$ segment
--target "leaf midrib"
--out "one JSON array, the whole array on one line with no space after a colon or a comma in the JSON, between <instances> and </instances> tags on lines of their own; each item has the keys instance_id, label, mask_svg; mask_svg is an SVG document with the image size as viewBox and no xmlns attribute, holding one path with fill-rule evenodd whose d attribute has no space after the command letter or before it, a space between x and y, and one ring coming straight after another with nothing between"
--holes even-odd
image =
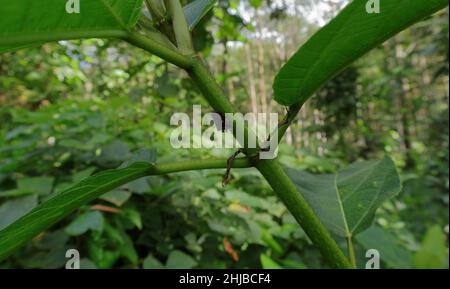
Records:
<instances>
[{"instance_id":1,"label":"leaf midrib","mask_svg":"<svg viewBox=\"0 0 450 289\"><path fill-rule=\"evenodd\" d=\"M124 30L128 30L127 26L122 20L118 14L117 16L117 14L111 6L104 0L98 0L109 12L112 17L117 21L119 25L121 25Z\"/></svg>"},{"instance_id":2,"label":"leaf midrib","mask_svg":"<svg viewBox=\"0 0 450 289\"><path fill-rule=\"evenodd\" d=\"M337 183L338 174L337 172L334 176L334 188L337 196L338 202L343 218L343 220L345 228L345 233L346 237L350 238L351 237L351 233L348 226L346 214L344 209L343 204L341 200L339 191Z\"/></svg>"}]
</instances>

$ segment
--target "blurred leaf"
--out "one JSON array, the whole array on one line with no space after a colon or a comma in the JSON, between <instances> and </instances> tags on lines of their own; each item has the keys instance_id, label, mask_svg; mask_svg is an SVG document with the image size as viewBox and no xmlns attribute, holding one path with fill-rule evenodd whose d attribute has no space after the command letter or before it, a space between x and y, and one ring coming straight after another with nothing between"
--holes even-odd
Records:
<instances>
[{"instance_id":1,"label":"blurred leaf","mask_svg":"<svg viewBox=\"0 0 450 289\"><path fill-rule=\"evenodd\" d=\"M252 7L257 8L259 8L261 6L262 2L262 0L249 0L250 3Z\"/></svg>"},{"instance_id":2,"label":"blurred leaf","mask_svg":"<svg viewBox=\"0 0 450 289\"><path fill-rule=\"evenodd\" d=\"M148 255L145 259L143 263L143 269L163 269L165 268L163 264L151 255Z\"/></svg>"},{"instance_id":3,"label":"blurred leaf","mask_svg":"<svg viewBox=\"0 0 450 289\"><path fill-rule=\"evenodd\" d=\"M79 216L72 222L66 227L65 232L72 236L76 236L81 235L90 230L99 231L99 232L103 230L103 226L104 222L103 216L100 212L96 211L92 211Z\"/></svg>"},{"instance_id":4,"label":"blurred leaf","mask_svg":"<svg viewBox=\"0 0 450 289\"><path fill-rule=\"evenodd\" d=\"M120 247L120 251L122 256L126 257L131 263L132 264L137 264L139 258L135 248L133 242L129 236L128 236L124 231L122 235L123 237L124 242Z\"/></svg>"},{"instance_id":5,"label":"blurred leaf","mask_svg":"<svg viewBox=\"0 0 450 289\"><path fill-rule=\"evenodd\" d=\"M129 209L124 212L125 215L131 222L133 224L140 230L142 230L143 226L141 216L139 212L135 210L134 210Z\"/></svg>"},{"instance_id":6,"label":"blurred leaf","mask_svg":"<svg viewBox=\"0 0 450 289\"><path fill-rule=\"evenodd\" d=\"M97 267L94 262L93 263L90 259L82 258L80 261L80 269L86 269L84 270L93 269L97 269Z\"/></svg>"},{"instance_id":7,"label":"blurred leaf","mask_svg":"<svg viewBox=\"0 0 450 289\"><path fill-rule=\"evenodd\" d=\"M401 190L400 180L394 163L390 158L386 157L380 160L376 160L357 162L340 171L334 175L314 175L301 171L289 169L288 173L300 191L325 225L333 232L342 237L353 236L369 227L373 220L376 210L381 206L383 202L395 195Z\"/></svg>"},{"instance_id":8,"label":"blurred leaf","mask_svg":"<svg viewBox=\"0 0 450 289\"><path fill-rule=\"evenodd\" d=\"M197 266L197 262L190 256L183 252L176 250L171 252L166 263L166 268L169 269L191 269L196 266Z\"/></svg>"},{"instance_id":9,"label":"blurred leaf","mask_svg":"<svg viewBox=\"0 0 450 289\"><path fill-rule=\"evenodd\" d=\"M117 140L103 147L101 154L98 158L98 161L100 165L108 167L114 166L118 166L119 164L132 157L130 150L128 145L121 141Z\"/></svg>"},{"instance_id":10,"label":"blurred leaf","mask_svg":"<svg viewBox=\"0 0 450 289\"><path fill-rule=\"evenodd\" d=\"M419 249L415 254L413 258L414 262L414 266L419 269L444 269L448 268L448 244L446 240L446 237L439 226L436 225L429 228L425 236Z\"/></svg>"},{"instance_id":11,"label":"blurred leaf","mask_svg":"<svg viewBox=\"0 0 450 289\"><path fill-rule=\"evenodd\" d=\"M88 168L73 175L72 179L74 183L77 183L83 180L92 175L92 173L97 169L94 167L90 167L92 168Z\"/></svg>"},{"instance_id":12,"label":"blurred leaf","mask_svg":"<svg viewBox=\"0 0 450 289\"><path fill-rule=\"evenodd\" d=\"M2 230L26 214L30 211L37 206L38 202L37 196L29 196L21 198L7 201L0 206L0 230Z\"/></svg>"},{"instance_id":13,"label":"blurred leaf","mask_svg":"<svg viewBox=\"0 0 450 289\"><path fill-rule=\"evenodd\" d=\"M24 178L17 180L17 189L0 192L0 197L15 197L19 196L35 194L40 195L48 195L52 190L53 186L54 178L50 177L33 177L31 178Z\"/></svg>"},{"instance_id":14,"label":"blurred leaf","mask_svg":"<svg viewBox=\"0 0 450 289\"><path fill-rule=\"evenodd\" d=\"M263 230L262 233L262 239L267 245L270 248L276 253L280 255L283 254L284 250L283 248L273 237L267 230Z\"/></svg>"},{"instance_id":15,"label":"blurred leaf","mask_svg":"<svg viewBox=\"0 0 450 289\"><path fill-rule=\"evenodd\" d=\"M52 189L54 178L52 177L34 177L32 178L27 178L19 179L17 182L18 189L25 192L28 192L40 195L46 195L50 193Z\"/></svg>"},{"instance_id":16,"label":"blurred leaf","mask_svg":"<svg viewBox=\"0 0 450 289\"><path fill-rule=\"evenodd\" d=\"M262 266L263 269L283 269L283 267L276 262L270 257L268 255L262 254L260 255L260 259Z\"/></svg>"},{"instance_id":17,"label":"blurred leaf","mask_svg":"<svg viewBox=\"0 0 450 289\"><path fill-rule=\"evenodd\" d=\"M119 207L120 207L131 197L131 193L125 190L118 189L109 192L101 196L100 198L113 204Z\"/></svg>"},{"instance_id":18,"label":"blurred leaf","mask_svg":"<svg viewBox=\"0 0 450 289\"><path fill-rule=\"evenodd\" d=\"M35 243L36 247L40 249L45 249L49 250L53 248L61 247L65 246L69 239L69 237L63 230L59 230L57 231L44 233L44 236Z\"/></svg>"},{"instance_id":19,"label":"blurred leaf","mask_svg":"<svg viewBox=\"0 0 450 289\"><path fill-rule=\"evenodd\" d=\"M407 269L412 267L412 260L410 252L401 244L400 240L393 235L385 229L375 225L365 231L359 234L356 238L357 242L361 244L366 250L375 249L380 253L380 261L386 264L391 268L402 269Z\"/></svg>"}]
</instances>

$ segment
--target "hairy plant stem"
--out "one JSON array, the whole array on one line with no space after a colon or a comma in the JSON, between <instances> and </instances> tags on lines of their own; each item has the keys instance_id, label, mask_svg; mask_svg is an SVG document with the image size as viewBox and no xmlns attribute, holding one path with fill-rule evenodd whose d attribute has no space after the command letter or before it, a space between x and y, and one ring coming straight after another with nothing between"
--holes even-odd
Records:
<instances>
[{"instance_id":1,"label":"hairy plant stem","mask_svg":"<svg viewBox=\"0 0 450 289\"><path fill-rule=\"evenodd\" d=\"M306 233L321 252L323 256L331 266L338 268L353 268L348 260L334 240L303 197L297 190L295 186L285 173L276 159L274 160L261 160L253 161L255 166L265 178L292 214L302 227ZM211 106L218 112L226 113L229 112L235 112L233 105L229 102L222 90L213 77L205 67L201 61L197 60L191 69L188 69L188 73L200 89ZM252 155L248 148L242 151L248 155Z\"/></svg>"},{"instance_id":2,"label":"hairy plant stem","mask_svg":"<svg viewBox=\"0 0 450 289\"><path fill-rule=\"evenodd\" d=\"M337 268L352 268L350 262L331 236L329 232L320 221L306 201L298 191L293 183L285 173L276 159L272 160L259 160L251 159L253 164L265 178L301 226L312 241L320 251L330 266ZM132 33L125 40L154 54L186 70L198 87L208 102L214 109L217 113L236 113L236 110L227 98L215 79L205 66L199 57L190 58L182 55L136 33ZM243 148L242 152L248 156L252 155L259 150L253 149ZM246 137L250 133L248 129L244 129Z\"/></svg>"},{"instance_id":3,"label":"hairy plant stem","mask_svg":"<svg viewBox=\"0 0 450 289\"><path fill-rule=\"evenodd\" d=\"M164 163L156 165L155 167L148 172L148 175L164 175L172 173L183 172L188 171L208 169L223 169L227 168L228 164L228 159L208 159L206 160L193 160L177 162L169 163ZM234 161L232 167L235 168L249 168L253 166L246 158L239 158Z\"/></svg>"},{"instance_id":4,"label":"hairy plant stem","mask_svg":"<svg viewBox=\"0 0 450 289\"><path fill-rule=\"evenodd\" d=\"M174 49L171 49L162 44L139 33L135 32L130 32L124 37L122 39L137 47L141 48L161 58L166 61L184 69L188 69L192 67L194 62L193 59L187 56L183 55L178 51Z\"/></svg>"},{"instance_id":5,"label":"hairy plant stem","mask_svg":"<svg viewBox=\"0 0 450 289\"><path fill-rule=\"evenodd\" d=\"M353 245L352 236L350 235L346 237L348 252L350 261L353 267L356 268L357 264L356 265L356 260L355 253Z\"/></svg>"}]
</instances>

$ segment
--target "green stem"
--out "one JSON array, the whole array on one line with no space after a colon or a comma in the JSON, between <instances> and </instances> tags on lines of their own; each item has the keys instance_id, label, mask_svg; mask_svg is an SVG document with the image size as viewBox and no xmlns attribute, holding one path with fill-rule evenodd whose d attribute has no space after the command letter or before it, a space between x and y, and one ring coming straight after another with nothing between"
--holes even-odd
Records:
<instances>
[{"instance_id":1,"label":"green stem","mask_svg":"<svg viewBox=\"0 0 450 289\"><path fill-rule=\"evenodd\" d=\"M289 178L281 168L277 160L260 160L255 163L255 167L258 169L281 199L286 206L302 227L306 233L321 252L330 265L337 268L351 268L351 265L328 231L323 225ZM200 61L196 61L188 71L189 74L204 95L210 105L218 112L236 112L233 106L228 100L220 87L209 72ZM254 152L247 149L245 152L248 155Z\"/></svg>"},{"instance_id":2,"label":"green stem","mask_svg":"<svg viewBox=\"0 0 450 289\"><path fill-rule=\"evenodd\" d=\"M169 48L159 43L136 32L131 32L126 35L123 39L128 42L153 54L181 68L186 69L190 69L193 64L193 60L190 58L181 54L177 51Z\"/></svg>"},{"instance_id":3,"label":"green stem","mask_svg":"<svg viewBox=\"0 0 450 289\"><path fill-rule=\"evenodd\" d=\"M208 169L222 169L227 168L227 159L211 159L207 160L194 160L177 162L171 163L159 164L154 167L147 175L164 175L172 173L183 172L188 171ZM241 158L234 161L232 167L235 168L248 168L253 166L246 158Z\"/></svg>"},{"instance_id":4,"label":"green stem","mask_svg":"<svg viewBox=\"0 0 450 289\"><path fill-rule=\"evenodd\" d=\"M355 253L352 240L352 236L350 235L346 237L348 252L350 261L354 269L358 265L356 264L356 260Z\"/></svg>"},{"instance_id":5,"label":"green stem","mask_svg":"<svg viewBox=\"0 0 450 289\"><path fill-rule=\"evenodd\" d=\"M337 268L352 268L351 264L333 239L330 234L298 191L292 182L282 169L277 160L261 160L254 163L255 167L259 170L293 215L330 265ZM131 34L126 40L150 52L186 70L204 95L210 105L214 108L216 112L227 113L235 113L235 109L213 77L200 60L186 57L161 45L157 45L150 40L140 35ZM243 150L249 156L254 150Z\"/></svg>"},{"instance_id":6,"label":"green stem","mask_svg":"<svg viewBox=\"0 0 450 289\"><path fill-rule=\"evenodd\" d=\"M352 268L348 260L334 240L327 229L323 225L306 201L286 174L277 160L260 160L256 165L256 167L266 179L294 217L312 241L320 251L322 255L330 265L336 268Z\"/></svg>"}]
</instances>

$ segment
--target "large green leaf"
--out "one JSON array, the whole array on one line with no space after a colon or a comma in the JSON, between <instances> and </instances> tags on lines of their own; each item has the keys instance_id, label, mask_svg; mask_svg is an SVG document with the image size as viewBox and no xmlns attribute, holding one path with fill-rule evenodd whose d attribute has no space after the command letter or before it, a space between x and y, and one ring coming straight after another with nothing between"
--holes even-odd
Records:
<instances>
[{"instance_id":1,"label":"large green leaf","mask_svg":"<svg viewBox=\"0 0 450 289\"><path fill-rule=\"evenodd\" d=\"M146 173L154 166L150 163L146 162L137 162L125 168L101 172L82 181L73 187L59 194L47 201L39 205L30 212L0 232L0 261L15 249L22 245L81 206L90 202L107 192L146 175Z\"/></svg>"},{"instance_id":2,"label":"large green leaf","mask_svg":"<svg viewBox=\"0 0 450 289\"><path fill-rule=\"evenodd\" d=\"M284 105L302 104L325 83L352 62L397 33L448 5L448 0L381 0L381 13L368 14L366 10L367 0L354 0L342 10L340 14L314 35L300 48L280 71L276 77L274 84L274 97L277 102Z\"/></svg>"},{"instance_id":3,"label":"large green leaf","mask_svg":"<svg viewBox=\"0 0 450 289\"><path fill-rule=\"evenodd\" d=\"M86 38L93 37L121 37L136 24L139 14L141 10L142 0L84 0L80 1L80 13L74 13L70 14L66 12L66 1L62 0L41 0L37 1L21 0L3 1L0 5L0 52L26 47L32 44L68 39Z\"/></svg>"},{"instance_id":4,"label":"large green leaf","mask_svg":"<svg viewBox=\"0 0 450 289\"><path fill-rule=\"evenodd\" d=\"M379 208L384 201L398 193L401 188L399 177L394 163L390 158L386 157L380 160L364 161L355 163L333 175L315 175L302 171L289 169L288 173L300 191L321 220L331 231L340 236L345 237L350 237L368 228L372 223L375 211Z\"/></svg>"},{"instance_id":5,"label":"large green leaf","mask_svg":"<svg viewBox=\"0 0 450 289\"><path fill-rule=\"evenodd\" d=\"M412 267L412 259L411 254L405 246L403 246L402 242L387 230L378 226L374 225L368 229L357 236L356 239L366 250L375 249L380 253L380 260L390 268L401 269L408 269Z\"/></svg>"},{"instance_id":6,"label":"large green leaf","mask_svg":"<svg viewBox=\"0 0 450 289\"><path fill-rule=\"evenodd\" d=\"M217 1L218 0L196 0L189 3L185 6L183 8L185 16L189 26L189 29L192 30L201 19L213 8Z\"/></svg>"}]
</instances>

